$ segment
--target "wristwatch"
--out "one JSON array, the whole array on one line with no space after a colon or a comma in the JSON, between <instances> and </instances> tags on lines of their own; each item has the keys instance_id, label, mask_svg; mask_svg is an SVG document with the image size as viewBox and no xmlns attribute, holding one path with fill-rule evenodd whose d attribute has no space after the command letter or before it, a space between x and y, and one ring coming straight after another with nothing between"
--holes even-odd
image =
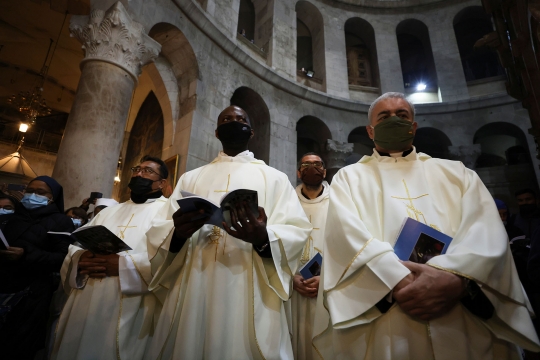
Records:
<instances>
[{"instance_id":1,"label":"wristwatch","mask_svg":"<svg viewBox=\"0 0 540 360\"><path fill-rule=\"evenodd\" d=\"M259 248L255 246L254 246L257 252L261 253L262 252L269 246L269 241L267 241Z\"/></svg>"}]
</instances>

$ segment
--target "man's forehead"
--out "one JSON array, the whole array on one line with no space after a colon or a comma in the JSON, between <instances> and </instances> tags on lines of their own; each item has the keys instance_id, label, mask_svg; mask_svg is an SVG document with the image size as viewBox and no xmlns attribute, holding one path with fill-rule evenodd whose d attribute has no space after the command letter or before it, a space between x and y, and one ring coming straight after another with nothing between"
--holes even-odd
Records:
<instances>
[{"instance_id":1,"label":"man's forehead","mask_svg":"<svg viewBox=\"0 0 540 360\"><path fill-rule=\"evenodd\" d=\"M236 106L233 105L226 108L220 113L219 117L232 114L246 114L245 110L237 106Z\"/></svg>"},{"instance_id":2,"label":"man's forehead","mask_svg":"<svg viewBox=\"0 0 540 360\"><path fill-rule=\"evenodd\" d=\"M322 161L322 159L317 155L305 155L301 160L302 162L307 161Z\"/></svg>"},{"instance_id":3,"label":"man's forehead","mask_svg":"<svg viewBox=\"0 0 540 360\"><path fill-rule=\"evenodd\" d=\"M145 161L139 164L140 167L145 167L158 168L159 166L160 165L152 161Z\"/></svg>"},{"instance_id":4,"label":"man's forehead","mask_svg":"<svg viewBox=\"0 0 540 360\"><path fill-rule=\"evenodd\" d=\"M391 110L402 109L408 112L412 112L409 105L404 99L400 98L389 98L381 101L376 104L374 108L374 113L377 114L381 112L387 111Z\"/></svg>"}]
</instances>

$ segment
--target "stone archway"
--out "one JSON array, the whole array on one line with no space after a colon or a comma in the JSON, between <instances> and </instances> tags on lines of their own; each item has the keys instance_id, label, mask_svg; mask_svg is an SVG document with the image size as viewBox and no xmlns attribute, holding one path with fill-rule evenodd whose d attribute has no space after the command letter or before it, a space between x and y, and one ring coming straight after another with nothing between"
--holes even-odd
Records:
<instances>
[{"instance_id":1,"label":"stone archway","mask_svg":"<svg viewBox=\"0 0 540 360\"><path fill-rule=\"evenodd\" d=\"M255 134L253 140L252 138L249 144L249 148L254 154L256 158L262 160L267 164L269 164L270 145L270 114L266 103L260 95L249 87L241 87L236 89L231 99L229 104L238 106L245 110L250 118L251 124Z\"/></svg>"},{"instance_id":2,"label":"stone archway","mask_svg":"<svg viewBox=\"0 0 540 360\"><path fill-rule=\"evenodd\" d=\"M315 116L304 116L296 123L297 139L297 161L299 161L302 155L308 152L314 152L320 155L325 162L327 162L326 155L326 144L328 139L333 139L330 130L324 122Z\"/></svg>"},{"instance_id":3,"label":"stone archway","mask_svg":"<svg viewBox=\"0 0 540 360\"><path fill-rule=\"evenodd\" d=\"M452 155L450 153L450 148L452 143L446 134L440 130L430 127L426 127L422 128L418 128L415 137L413 144L416 148L417 152L422 152L436 158L448 159L452 159Z\"/></svg>"},{"instance_id":4,"label":"stone archway","mask_svg":"<svg viewBox=\"0 0 540 360\"><path fill-rule=\"evenodd\" d=\"M363 19L356 17L347 20L344 28L347 53L347 62L349 85L365 86L377 88L380 87L377 53L374 29L370 23Z\"/></svg>"},{"instance_id":5,"label":"stone archway","mask_svg":"<svg viewBox=\"0 0 540 360\"><path fill-rule=\"evenodd\" d=\"M121 202L125 201L129 199L129 190L127 186L131 177L131 167L135 166L144 155L154 156L160 158L162 157L162 153L164 129L163 113L158 100L153 92L150 92L140 108L135 121L131 130L121 176L121 184L126 185L121 188L119 197Z\"/></svg>"},{"instance_id":6,"label":"stone archway","mask_svg":"<svg viewBox=\"0 0 540 360\"><path fill-rule=\"evenodd\" d=\"M348 143L353 143L353 153L347 157L346 162L346 166L357 162L364 156L370 156L373 152L374 145L372 139L370 139L365 126L361 126L352 130L348 137Z\"/></svg>"}]
</instances>

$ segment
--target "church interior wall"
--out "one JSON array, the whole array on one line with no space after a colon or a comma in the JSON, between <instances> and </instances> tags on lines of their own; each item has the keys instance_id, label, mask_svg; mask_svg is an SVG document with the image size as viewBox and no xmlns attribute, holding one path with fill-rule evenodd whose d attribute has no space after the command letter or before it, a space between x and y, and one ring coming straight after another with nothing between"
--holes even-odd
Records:
<instances>
[{"instance_id":1,"label":"church interior wall","mask_svg":"<svg viewBox=\"0 0 540 360\"><path fill-rule=\"evenodd\" d=\"M155 0L151 6L141 0L134 0L124 3L131 13L164 48L155 63L144 68L133 97L126 133L128 137L141 104L150 91L155 92L163 112L164 122L163 159L179 154L180 174L213 161L221 146L214 133L218 114L229 104L236 90L243 87L252 89L267 105L270 123L264 135L269 145L268 164L286 173L292 183L296 183L297 139L296 123L305 116L315 116L327 126L333 140L346 142L354 129L366 125L368 105L380 92L405 90L396 35L397 24L408 19L417 19L427 26L441 100L438 92L412 93L411 98L417 97L419 103L432 102L417 105L419 127L433 127L443 132L450 140L453 147L469 148L472 154L475 150L473 137L476 130L489 122L506 121L514 123L525 133L530 125L526 112L517 101L506 95L500 77L469 84L465 80L453 27L453 20L458 11L481 2L472 0L393 11L335 6L326 2L315 0L295 2L279 1L257 2L256 23L261 21L260 40L267 42L266 58L257 55L238 39L239 0L198 2L187 0ZM350 90L347 73L345 25L351 18L360 18L373 28L372 62L378 70L377 80L370 89ZM296 9L300 3L306 3L320 14L322 21L310 25L311 35L322 34L313 50L313 58L324 59L324 67L315 73L324 73L326 89L314 89L296 82ZM163 36L170 30L185 47L166 46L175 42ZM113 1L94 1L92 5L107 8ZM531 138L527 136L527 147L532 155L535 150ZM536 165L533 173L540 175Z\"/></svg>"}]
</instances>

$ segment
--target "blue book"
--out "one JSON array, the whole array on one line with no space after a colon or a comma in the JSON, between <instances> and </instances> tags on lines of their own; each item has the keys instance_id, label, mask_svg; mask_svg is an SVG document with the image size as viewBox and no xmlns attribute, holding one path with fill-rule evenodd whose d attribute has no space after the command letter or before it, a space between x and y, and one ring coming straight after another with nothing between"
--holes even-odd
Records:
<instances>
[{"instance_id":1,"label":"blue book","mask_svg":"<svg viewBox=\"0 0 540 360\"><path fill-rule=\"evenodd\" d=\"M434 257L446 253L448 247L452 240L451 237L429 226L410 218L406 218L398 237L394 245L394 251L400 260L405 261L409 261L424 264Z\"/></svg>"},{"instance_id":2,"label":"blue book","mask_svg":"<svg viewBox=\"0 0 540 360\"><path fill-rule=\"evenodd\" d=\"M322 263L322 256L321 254L317 252L317 254L312 257L310 261L303 266L299 271L303 278L307 280L315 276L319 276L320 274Z\"/></svg>"}]
</instances>

